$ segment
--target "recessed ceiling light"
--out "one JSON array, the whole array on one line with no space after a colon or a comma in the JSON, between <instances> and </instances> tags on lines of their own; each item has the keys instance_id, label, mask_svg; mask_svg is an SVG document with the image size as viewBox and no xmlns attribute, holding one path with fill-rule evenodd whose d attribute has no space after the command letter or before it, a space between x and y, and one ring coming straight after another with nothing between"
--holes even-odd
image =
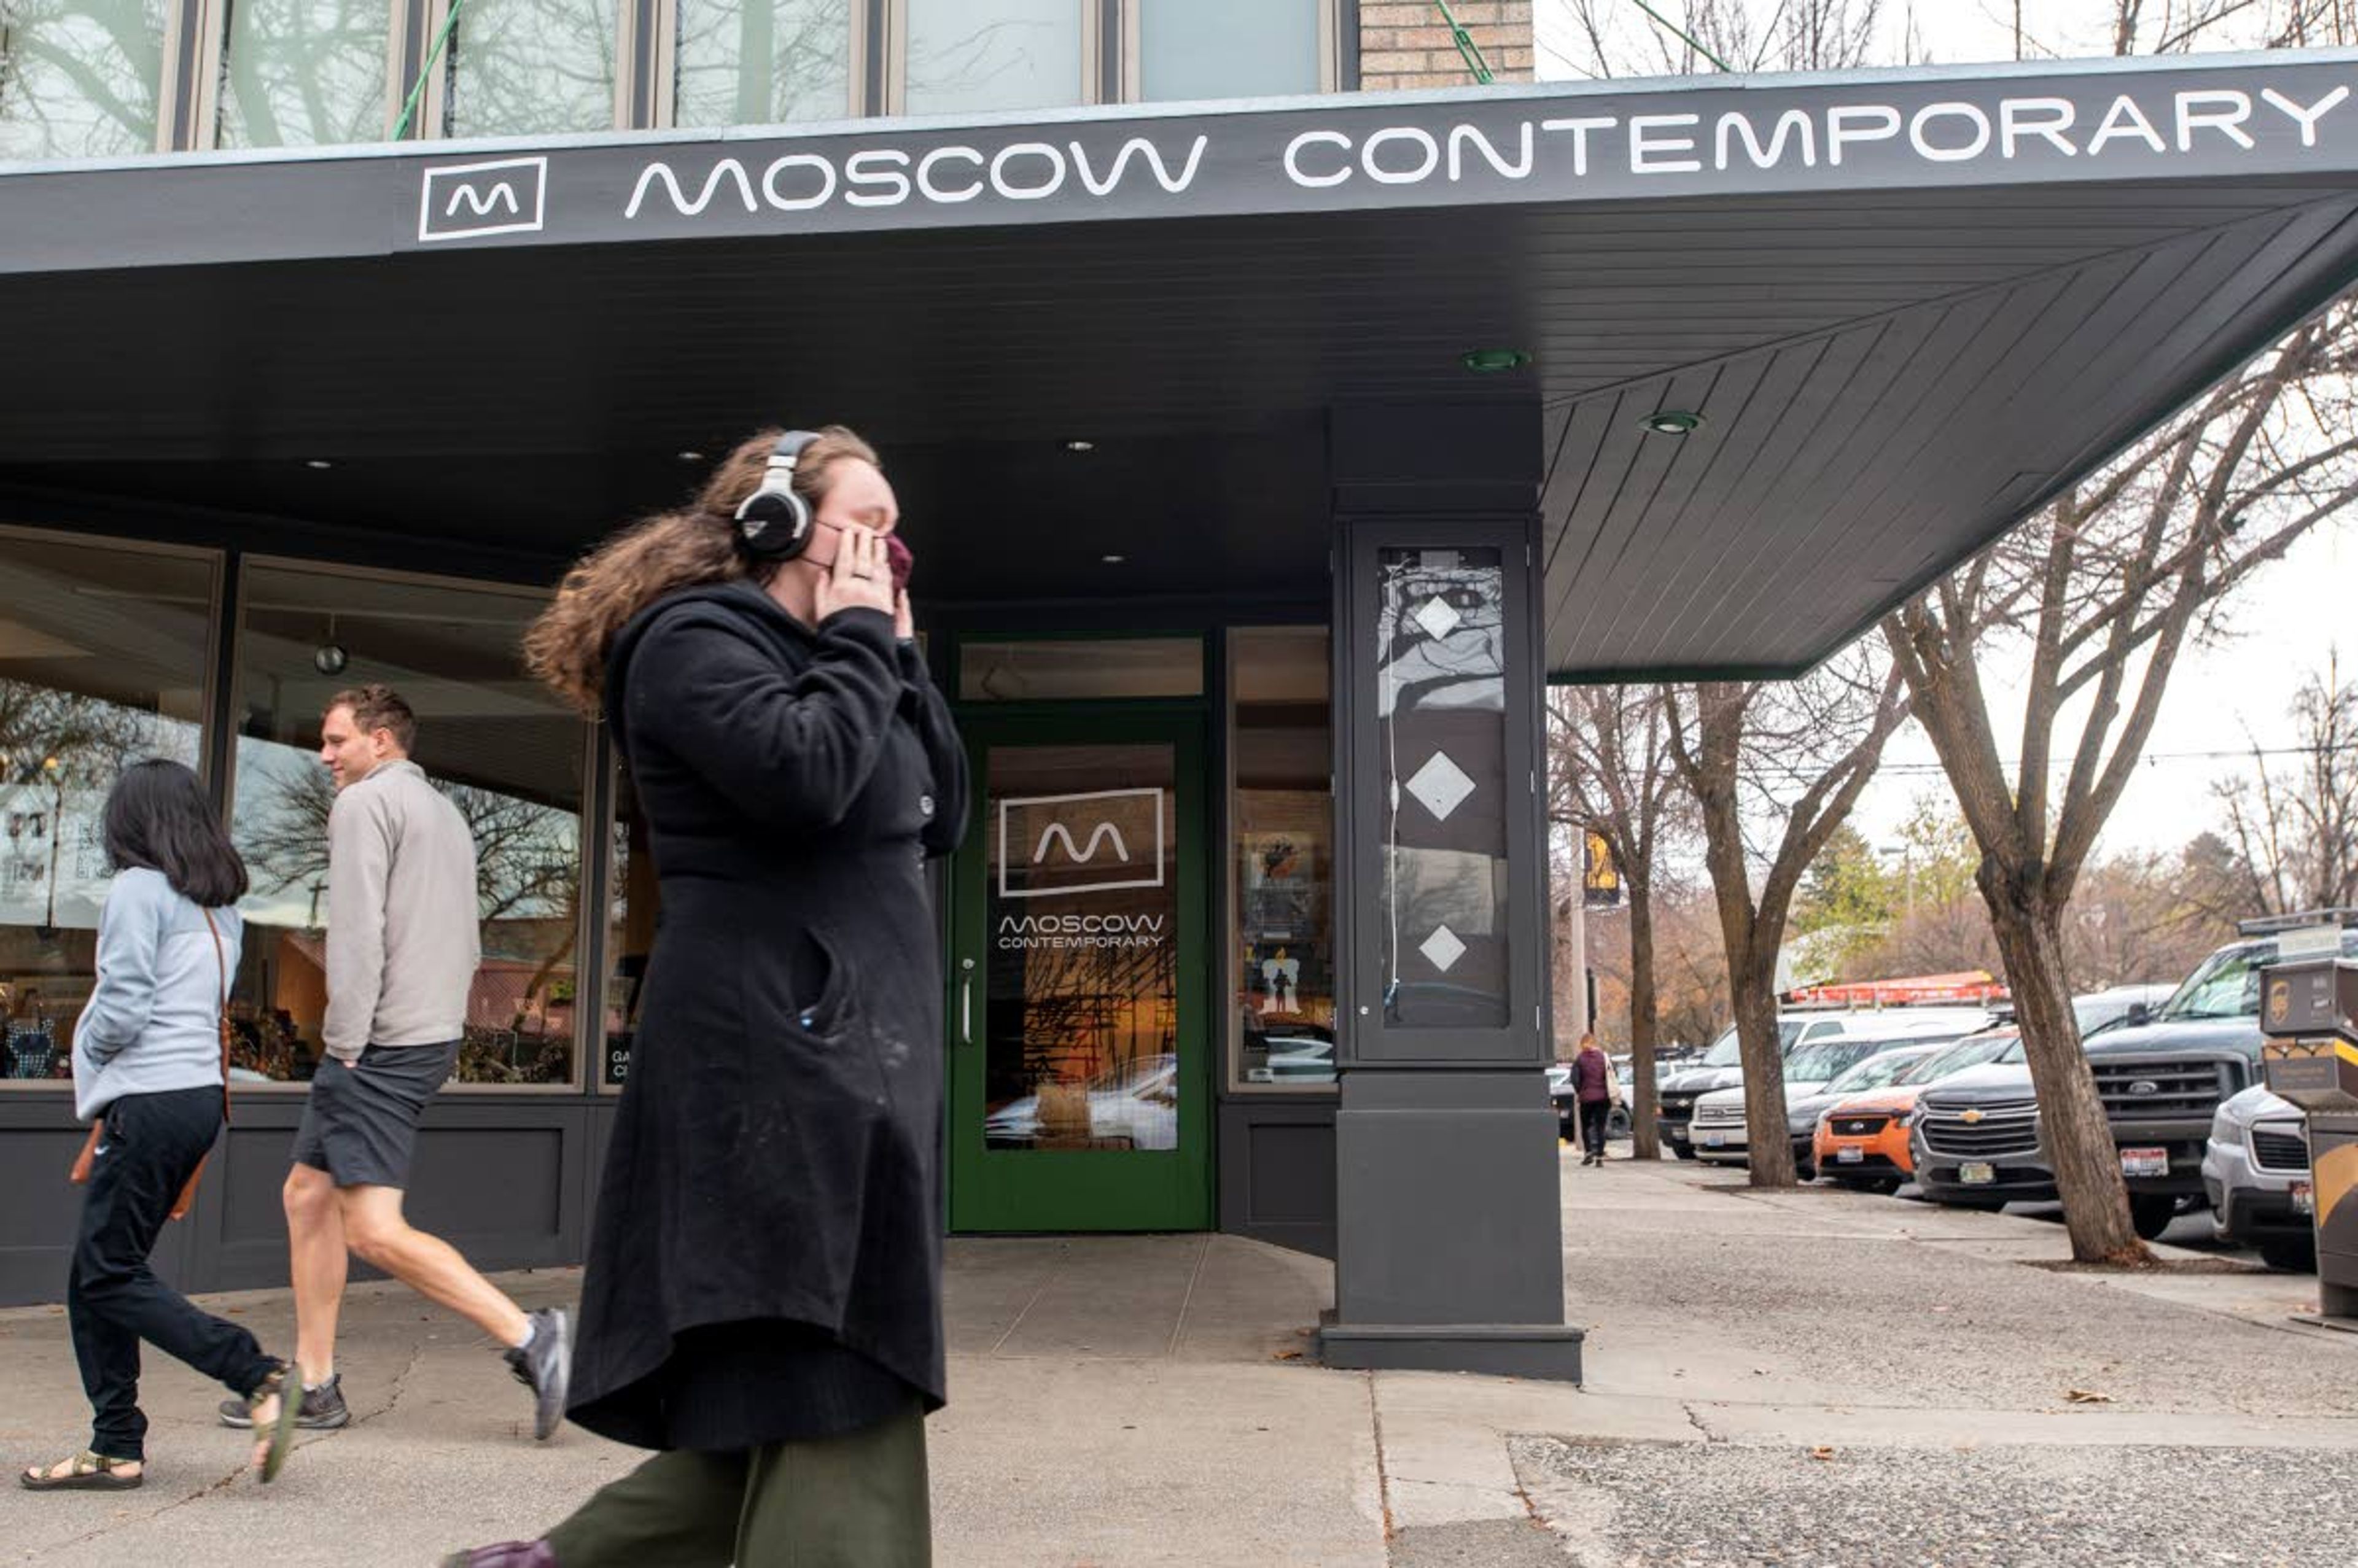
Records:
<instances>
[{"instance_id":1,"label":"recessed ceiling light","mask_svg":"<svg viewBox=\"0 0 2358 1568\"><path fill-rule=\"evenodd\" d=\"M1112 565L1125 564L1127 558L1126 555L1116 553L1109 553L1101 556L1101 560L1104 564Z\"/></svg>"},{"instance_id":2,"label":"recessed ceiling light","mask_svg":"<svg viewBox=\"0 0 2358 1568\"><path fill-rule=\"evenodd\" d=\"M705 453L692 449L681 449L676 455L680 461L690 463L699 462L705 460Z\"/></svg>"},{"instance_id":3,"label":"recessed ceiling light","mask_svg":"<svg viewBox=\"0 0 2358 1568\"><path fill-rule=\"evenodd\" d=\"M1063 443L1065 450L1076 453L1087 453L1096 450L1096 443L1092 440L1085 438L1071 438Z\"/></svg>"},{"instance_id":4,"label":"recessed ceiling light","mask_svg":"<svg viewBox=\"0 0 2358 1568\"><path fill-rule=\"evenodd\" d=\"M334 465L330 460L306 460L305 465L308 469L318 470L326 470L331 469Z\"/></svg>"},{"instance_id":5,"label":"recessed ceiling light","mask_svg":"<svg viewBox=\"0 0 2358 1568\"><path fill-rule=\"evenodd\" d=\"M1493 373L1523 368L1532 363L1532 355L1526 351L1509 348L1492 348L1471 351L1461 356L1461 363L1469 371L1480 373Z\"/></svg>"},{"instance_id":6,"label":"recessed ceiling light","mask_svg":"<svg viewBox=\"0 0 2358 1568\"><path fill-rule=\"evenodd\" d=\"M1643 427L1652 433L1674 436L1683 436L1700 427L1705 422L1700 415L1684 410L1667 409L1658 411L1641 421Z\"/></svg>"}]
</instances>

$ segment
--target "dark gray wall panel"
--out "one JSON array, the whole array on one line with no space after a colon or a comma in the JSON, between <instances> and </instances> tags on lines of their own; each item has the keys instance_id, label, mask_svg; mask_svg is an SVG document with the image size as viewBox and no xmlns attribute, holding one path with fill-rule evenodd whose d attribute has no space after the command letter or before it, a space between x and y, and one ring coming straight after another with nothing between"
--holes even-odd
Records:
<instances>
[{"instance_id":1,"label":"dark gray wall panel","mask_svg":"<svg viewBox=\"0 0 2358 1568\"><path fill-rule=\"evenodd\" d=\"M1336 1251L1336 1103L1330 1098L1298 1101L1240 1096L1224 1099L1218 1108L1219 1229L1331 1259Z\"/></svg>"}]
</instances>

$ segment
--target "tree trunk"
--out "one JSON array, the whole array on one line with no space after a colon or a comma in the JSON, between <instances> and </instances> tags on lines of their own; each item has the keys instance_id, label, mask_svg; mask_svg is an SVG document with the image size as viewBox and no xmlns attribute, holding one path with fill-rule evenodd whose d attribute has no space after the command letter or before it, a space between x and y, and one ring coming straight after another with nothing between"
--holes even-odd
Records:
<instances>
[{"instance_id":1,"label":"tree trunk","mask_svg":"<svg viewBox=\"0 0 2358 1568\"><path fill-rule=\"evenodd\" d=\"M1658 1031L1653 931L1650 887L1639 879L1628 880L1631 960L1630 1002L1633 1089L1630 1101L1635 1158L1646 1160L1660 1160L1656 1074Z\"/></svg>"},{"instance_id":2,"label":"tree trunk","mask_svg":"<svg viewBox=\"0 0 2358 1568\"><path fill-rule=\"evenodd\" d=\"M2150 1255L2136 1235L2115 1144L2087 1058L2081 1046L2062 955L2060 907L2027 890L2008 888L1985 861L1981 881L2002 954L2038 1100L2041 1142L2056 1179L2075 1260L2122 1265L2149 1260Z\"/></svg>"},{"instance_id":3,"label":"tree trunk","mask_svg":"<svg viewBox=\"0 0 2358 1568\"><path fill-rule=\"evenodd\" d=\"M1749 1182L1754 1188L1791 1188L1798 1183L1788 1131L1781 1045L1775 995L1775 956L1773 948L1764 957L1746 945L1740 963L1731 962L1732 999L1744 1068L1744 1087Z\"/></svg>"}]
</instances>

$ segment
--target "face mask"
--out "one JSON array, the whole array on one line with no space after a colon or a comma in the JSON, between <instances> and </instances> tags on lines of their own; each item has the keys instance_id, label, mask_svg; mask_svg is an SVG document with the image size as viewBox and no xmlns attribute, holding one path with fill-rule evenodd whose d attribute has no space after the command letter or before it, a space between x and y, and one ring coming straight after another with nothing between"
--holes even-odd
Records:
<instances>
[{"instance_id":1,"label":"face mask","mask_svg":"<svg viewBox=\"0 0 2358 1568\"><path fill-rule=\"evenodd\" d=\"M888 564L896 592L905 592L914 567L914 555L908 546L903 543L896 534L884 535L884 543Z\"/></svg>"}]
</instances>

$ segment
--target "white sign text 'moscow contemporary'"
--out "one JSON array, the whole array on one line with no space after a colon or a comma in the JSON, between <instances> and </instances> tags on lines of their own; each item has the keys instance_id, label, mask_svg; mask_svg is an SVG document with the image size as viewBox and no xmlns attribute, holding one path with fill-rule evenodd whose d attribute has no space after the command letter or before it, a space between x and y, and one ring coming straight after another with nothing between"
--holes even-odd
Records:
<instances>
[{"instance_id":1,"label":"white sign text 'moscow contemporary'","mask_svg":"<svg viewBox=\"0 0 2358 1568\"><path fill-rule=\"evenodd\" d=\"M1394 100L1344 97L1318 106L1168 115L1085 115L1050 124L967 128L883 124L795 136L661 144L613 142L552 151L546 157L426 166L417 216L419 243L536 232L554 240L1332 210L1526 200L2296 172L2358 165L2358 71L2343 64L2266 62L2178 70L1929 78L1619 93L1592 92Z\"/></svg>"}]
</instances>

